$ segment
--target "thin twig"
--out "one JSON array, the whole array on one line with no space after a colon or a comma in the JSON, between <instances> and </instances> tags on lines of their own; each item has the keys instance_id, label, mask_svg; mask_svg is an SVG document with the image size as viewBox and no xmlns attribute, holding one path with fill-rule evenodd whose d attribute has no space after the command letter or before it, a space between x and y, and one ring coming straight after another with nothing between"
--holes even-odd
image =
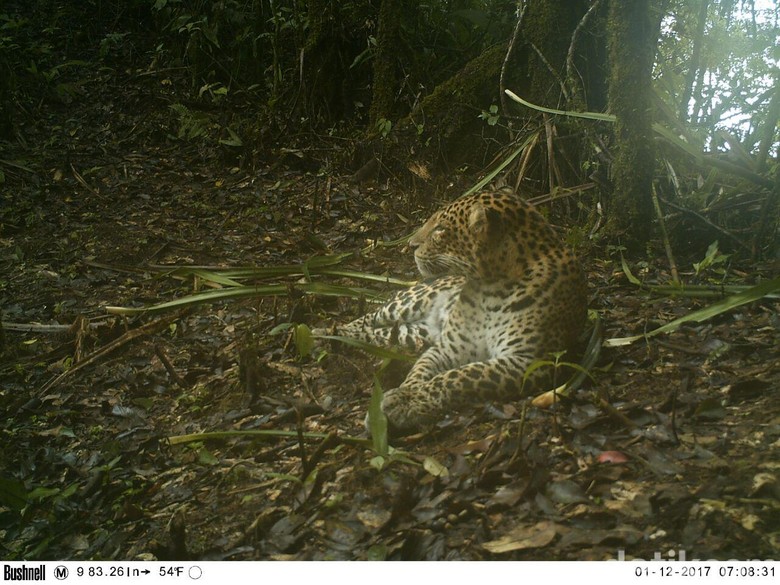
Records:
<instances>
[{"instance_id":1,"label":"thin twig","mask_svg":"<svg viewBox=\"0 0 780 585\"><path fill-rule=\"evenodd\" d=\"M544 55L539 48L532 43L528 44L534 51L548 70L551 75L558 83L565 100L566 102L570 101L567 89L563 80Z\"/></svg>"},{"instance_id":2,"label":"thin twig","mask_svg":"<svg viewBox=\"0 0 780 585\"><path fill-rule=\"evenodd\" d=\"M677 444L680 444L680 440L677 431L676 417L677 415L677 397L681 390L683 394L688 390L691 378L690 373L687 373L682 382L682 388L675 386L672 391L671 400L671 420L670 422L672 435L673 435Z\"/></svg>"},{"instance_id":3,"label":"thin twig","mask_svg":"<svg viewBox=\"0 0 780 585\"><path fill-rule=\"evenodd\" d=\"M296 422L296 428L299 451L301 461L302 475L301 480L305 482L306 479L311 471L309 463L307 459L303 427L305 418L305 415L300 404L295 404Z\"/></svg>"},{"instance_id":4,"label":"thin twig","mask_svg":"<svg viewBox=\"0 0 780 585\"><path fill-rule=\"evenodd\" d=\"M603 397L597 395L595 398L596 404L601 408L612 418L619 422L627 429L634 429L638 428L638 425L617 409Z\"/></svg>"},{"instance_id":5,"label":"thin twig","mask_svg":"<svg viewBox=\"0 0 780 585\"><path fill-rule=\"evenodd\" d=\"M72 163L70 165L74 178L85 188L94 195L98 197L102 197L99 192L89 185L80 173L76 169Z\"/></svg>"},{"instance_id":6,"label":"thin twig","mask_svg":"<svg viewBox=\"0 0 780 585\"><path fill-rule=\"evenodd\" d=\"M602 0L595 0L588 10L580 20L572 35L571 42L567 54L566 63L567 75L567 79L573 80L575 71L584 93L585 83L575 66L574 62L575 50L580 34L591 17L600 6ZM575 97L579 93L576 87L572 87L572 93ZM586 101L584 98L582 106L586 106Z\"/></svg>"},{"instance_id":7,"label":"thin twig","mask_svg":"<svg viewBox=\"0 0 780 585\"><path fill-rule=\"evenodd\" d=\"M659 202L656 190L654 185L652 185L651 190L653 204L658 218L665 250L669 263L673 282L677 284L680 282L678 269L673 255L664 217Z\"/></svg>"},{"instance_id":8,"label":"thin twig","mask_svg":"<svg viewBox=\"0 0 780 585\"><path fill-rule=\"evenodd\" d=\"M508 116L508 104L505 91L506 87L505 82L506 71L518 37L519 36L528 3L521 0L522 6L511 38L508 45L506 54L501 68L499 81L500 85L500 102L503 116Z\"/></svg>"},{"instance_id":9,"label":"thin twig","mask_svg":"<svg viewBox=\"0 0 780 585\"><path fill-rule=\"evenodd\" d=\"M186 383L176 370L166 353L162 345L160 344L155 344L155 353L160 360L164 367L175 384L179 387L183 389L187 387Z\"/></svg>"}]
</instances>

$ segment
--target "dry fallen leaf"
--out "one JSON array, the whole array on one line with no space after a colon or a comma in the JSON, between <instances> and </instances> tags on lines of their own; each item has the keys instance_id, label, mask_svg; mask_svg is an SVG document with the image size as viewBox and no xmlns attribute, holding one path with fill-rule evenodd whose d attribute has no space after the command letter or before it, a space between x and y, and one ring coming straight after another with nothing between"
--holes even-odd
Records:
<instances>
[{"instance_id":1,"label":"dry fallen leaf","mask_svg":"<svg viewBox=\"0 0 780 585\"><path fill-rule=\"evenodd\" d=\"M521 550L537 548L542 548L552 543L558 533L558 528L555 523L548 521L543 521L532 525L525 525L517 526L504 536L498 539L491 541L482 544L483 548L493 553L503 553L517 550Z\"/></svg>"},{"instance_id":2,"label":"dry fallen leaf","mask_svg":"<svg viewBox=\"0 0 780 585\"><path fill-rule=\"evenodd\" d=\"M550 390L539 395L532 399L531 405L537 408L544 409L548 409L552 407L556 401L556 390Z\"/></svg>"}]
</instances>

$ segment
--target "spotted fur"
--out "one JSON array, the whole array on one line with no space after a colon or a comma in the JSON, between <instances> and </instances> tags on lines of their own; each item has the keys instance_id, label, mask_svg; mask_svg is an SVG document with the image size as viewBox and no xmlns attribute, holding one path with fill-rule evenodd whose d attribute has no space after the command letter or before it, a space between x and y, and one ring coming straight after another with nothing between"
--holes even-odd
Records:
<instances>
[{"instance_id":1,"label":"spotted fur","mask_svg":"<svg viewBox=\"0 0 780 585\"><path fill-rule=\"evenodd\" d=\"M484 192L460 198L435 213L410 240L418 269L425 278L433 279L401 293L377 311L346 326L342 332L365 340L419 349L427 347L400 386L386 392L381 406L392 427L401 432L416 430L435 421L457 408L520 396L522 391L539 385L545 377L543 368L535 369L524 384L523 376L533 362L574 347L586 320L586 286L581 267L571 252L563 245L555 231L538 211L508 190Z\"/></svg>"},{"instance_id":2,"label":"spotted fur","mask_svg":"<svg viewBox=\"0 0 780 585\"><path fill-rule=\"evenodd\" d=\"M452 275L426 280L399 292L378 309L345 325L337 326L332 330L314 329L315 334L334 333L341 336L357 339L375 345L406 349L418 354L439 341L445 324L462 288L465 277Z\"/></svg>"}]
</instances>

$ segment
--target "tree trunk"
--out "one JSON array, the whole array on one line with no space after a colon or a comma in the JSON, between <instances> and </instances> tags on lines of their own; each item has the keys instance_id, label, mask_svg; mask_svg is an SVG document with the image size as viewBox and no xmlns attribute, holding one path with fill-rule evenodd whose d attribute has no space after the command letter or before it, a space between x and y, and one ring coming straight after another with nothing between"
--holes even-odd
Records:
<instances>
[{"instance_id":1,"label":"tree trunk","mask_svg":"<svg viewBox=\"0 0 780 585\"><path fill-rule=\"evenodd\" d=\"M370 121L369 132L373 132L378 121L383 118L390 119L394 103L394 97L397 90L396 59L398 38L401 16L401 2L397 0L382 0L379 13L376 49L373 60L372 102L370 109Z\"/></svg>"},{"instance_id":2,"label":"tree trunk","mask_svg":"<svg viewBox=\"0 0 780 585\"><path fill-rule=\"evenodd\" d=\"M527 81L521 95L535 104L558 109L568 101L565 93L566 60L574 30L588 9L589 2L585 0L544 0L529 3L523 27L523 35L527 45L523 55L527 74Z\"/></svg>"},{"instance_id":3,"label":"tree trunk","mask_svg":"<svg viewBox=\"0 0 780 585\"><path fill-rule=\"evenodd\" d=\"M350 41L343 27L343 23L338 12L338 3L333 0L307 0L309 28L303 52L304 80L303 93L305 114L314 119L323 120L327 123L342 119L347 113L345 90L349 83L349 63L353 57L346 48Z\"/></svg>"},{"instance_id":4,"label":"tree trunk","mask_svg":"<svg viewBox=\"0 0 780 585\"><path fill-rule=\"evenodd\" d=\"M616 236L630 249L637 250L649 240L653 208L651 193L654 165L654 148L651 124L652 69L656 39L653 34L649 0L610 0L608 32L610 67L609 90L609 109L616 117L614 146L611 173L613 187L612 204L609 213L609 231Z\"/></svg>"},{"instance_id":5,"label":"tree trunk","mask_svg":"<svg viewBox=\"0 0 780 585\"><path fill-rule=\"evenodd\" d=\"M709 4L709 0L699 0L700 4L695 38L693 40L693 46L691 58L689 64L689 69L686 75L685 85L680 103L680 120L689 120L688 110L690 101L693 93L693 87L699 67L701 51L704 38L704 31L706 23ZM695 110L690 117L691 121L695 121Z\"/></svg>"},{"instance_id":6,"label":"tree trunk","mask_svg":"<svg viewBox=\"0 0 780 585\"><path fill-rule=\"evenodd\" d=\"M534 104L561 110L584 110L603 111L606 106L606 44L604 40L606 4L604 0L595 5L588 0L538 0L528 3L522 26L522 47L518 52L514 86L507 82L507 87ZM547 139L539 142L543 146L534 150L520 180L525 187L538 192L552 192L557 187L576 184L582 180L582 160L589 155L591 149L584 138L590 128L574 118L556 117L544 122ZM525 118L541 118L539 114L519 109L518 114Z\"/></svg>"}]
</instances>

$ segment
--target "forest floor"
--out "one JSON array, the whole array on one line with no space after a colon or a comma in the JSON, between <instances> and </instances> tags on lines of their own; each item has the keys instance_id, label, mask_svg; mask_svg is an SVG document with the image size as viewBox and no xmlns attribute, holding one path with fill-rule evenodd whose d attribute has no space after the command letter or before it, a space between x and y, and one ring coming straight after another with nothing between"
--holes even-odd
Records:
<instances>
[{"instance_id":1,"label":"forest floor","mask_svg":"<svg viewBox=\"0 0 780 585\"><path fill-rule=\"evenodd\" d=\"M281 266L328 253L355 252L343 267L414 280L412 256L400 246L356 254L374 239L389 240L409 234L439 202L456 197L466 182L401 194L391 181L356 185L324 161L344 144L328 137L289 136L282 148L263 148L251 162L215 140L179 139L170 105L179 100L165 75L92 72L76 96L50 96L20 129L20 141L3 145L0 207L0 309L5 327L0 370L0 557L11 559L594 559L633 558L770 559L780 550L780 322L777 300L757 301L711 320L627 346L604 349L591 382L553 410L525 409L520 402L452 416L433 431L393 442L398 450L380 467L373 451L359 440L378 360L348 347L330 347L315 358L300 358L285 323L325 324L348 321L365 309L356 301L304 294L301 277L262 281L287 284L287 294L219 301L171 311L122 317L105 308L150 306L192 294L201 282L168 266ZM608 338L639 334L714 301L652 296L627 281L618 258L593 244L586 249L591 308L599 312ZM669 282L662 255L657 260L629 261L647 282ZM288 435L208 437L178 442L172 438L199 433L244 430L290 431ZM732 264L730 278L752 285L761 274L755 266ZM691 279L691 258L680 257L684 278ZM333 275L328 282L365 286Z\"/></svg>"}]
</instances>

